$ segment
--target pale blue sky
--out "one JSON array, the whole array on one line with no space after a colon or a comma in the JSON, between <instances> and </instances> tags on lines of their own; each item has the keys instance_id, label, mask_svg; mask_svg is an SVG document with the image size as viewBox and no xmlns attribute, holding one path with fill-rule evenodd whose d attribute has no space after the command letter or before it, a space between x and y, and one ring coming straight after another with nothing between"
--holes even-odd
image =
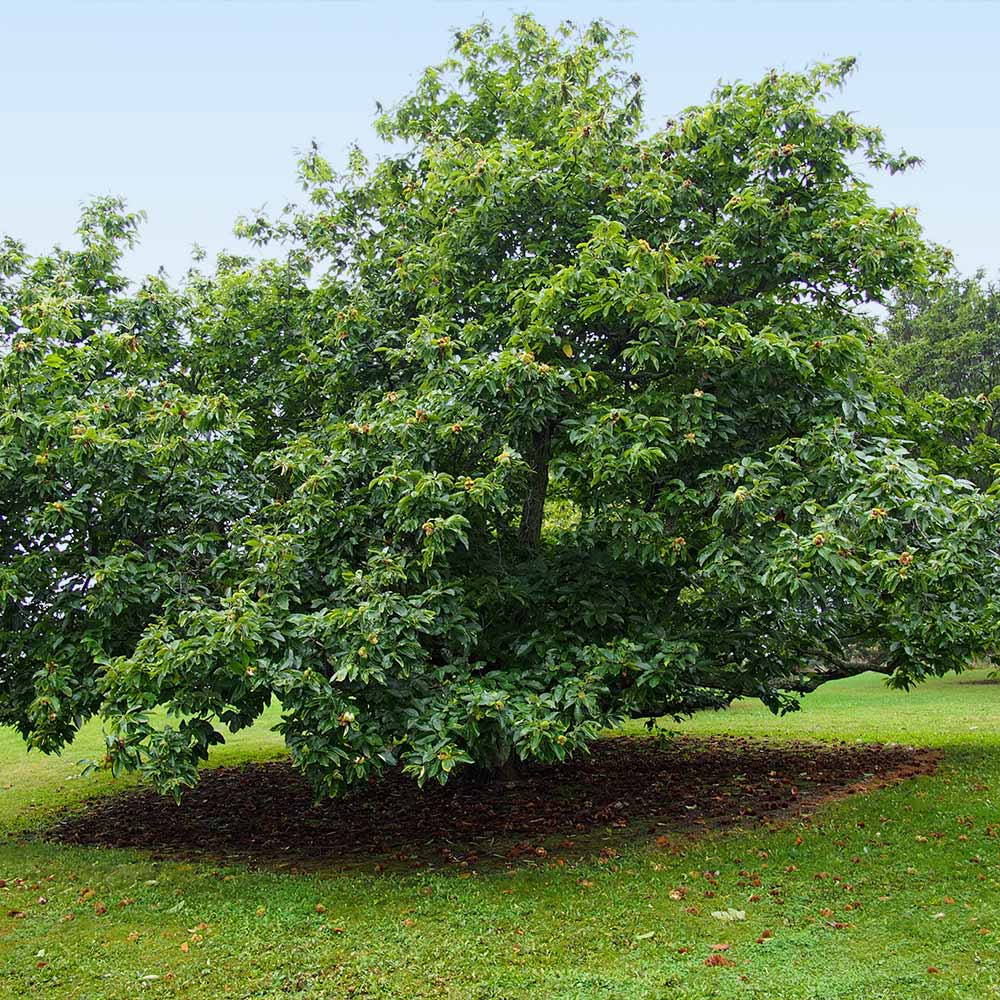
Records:
<instances>
[{"instance_id":1,"label":"pale blue sky","mask_svg":"<svg viewBox=\"0 0 1000 1000\"><path fill-rule=\"evenodd\" d=\"M546 22L602 16L637 31L635 67L647 82L647 115L657 121L703 99L718 79L757 78L770 67L799 68L812 61L853 53L861 63L839 103L884 129L890 142L925 157L927 165L910 175L877 181L877 195L886 204L916 204L929 236L954 248L961 269L1000 269L1000 2L856 0L798 2L606 0L602 3L536 0L532 5L456 0L411 3L311 0L204 2L60 2L0 0L0 231L18 235L35 250L71 240L80 201L94 194L118 193L149 214L141 246L128 261L130 274L144 273L164 264L175 277L185 269L195 241L213 252L236 243L229 233L235 216L265 204L274 211L296 196L295 153L314 138L336 163L353 140L375 149L371 124L376 99L390 105L410 89L422 67L445 56L453 29L487 16L497 23L527 9Z\"/></svg>"}]
</instances>

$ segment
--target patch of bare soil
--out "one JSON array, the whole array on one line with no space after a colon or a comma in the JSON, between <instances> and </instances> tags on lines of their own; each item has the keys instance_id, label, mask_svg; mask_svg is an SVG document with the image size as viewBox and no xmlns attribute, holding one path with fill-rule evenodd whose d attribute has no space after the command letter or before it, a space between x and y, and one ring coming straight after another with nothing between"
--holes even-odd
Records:
<instances>
[{"instance_id":1,"label":"patch of bare soil","mask_svg":"<svg viewBox=\"0 0 1000 1000\"><path fill-rule=\"evenodd\" d=\"M47 838L74 844L144 849L160 854L204 857L268 866L283 862L306 868L377 860L415 864L543 857L555 839L563 854L579 839L583 848L593 835L617 830L643 836L692 833L808 814L819 802L934 771L938 758L933 752L896 745L841 743L770 742L743 738L683 736L666 740L649 737L620 737L597 741L590 754L561 765L525 764L514 783L484 785L460 780L419 789L413 780L393 772L341 798L315 803L305 779L285 760L205 770L198 786L186 794L180 805L149 790L130 791L90 801L83 810L64 817L43 833Z\"/></svg>"}]
</instances>

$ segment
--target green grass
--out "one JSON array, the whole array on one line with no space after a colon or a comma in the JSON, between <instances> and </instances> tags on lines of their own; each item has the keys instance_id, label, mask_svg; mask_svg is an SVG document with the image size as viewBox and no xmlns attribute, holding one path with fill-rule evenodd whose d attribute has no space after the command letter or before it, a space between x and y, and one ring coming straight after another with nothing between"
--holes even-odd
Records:
<instances>
[{"instance_id":1,"label":"green grass","mask_svg":"<svg viewBox=\"0 0 1000 1000\"><path fill-rule=\"evenodd\" d=\"M615 841L621 853L609 861L570 861L565 867L409 874L348 871L306 875L154 860L138 852L61 847L22 837L54 808L109 789L107 776L77 777L76 759L96 752L100 734L89 727L63 759L27 755L16 736L0 734L0 875L0 997L100 1000L141 996L191 998L432 998L436 1000L773 998L777 1000L1000 999L1000 835L1000 759L1000 686L970 685L970 675L927 685L907 695L888 691L874 675L828 685L806 700L803 711L780 720L748 701L721 715L701 715L678 728L688 732L895 741L938 747L946 756L937 774L820 807L811 823L677 840L678 849ZM211 761L228 763L280 753L280 741L263 725L232 739ZM733 967L704 966L715 943L728 944ZM746 912L745 921L721 923L709 913L731 906ZM704 899L706 870L719 872L715 898ZM741 869L759 875L762 887L737 886ZM683 901L669 895L681 885L690 889ZM754 943L765 928L774 933L764 944Z\"/></svg>"}]
</instances>

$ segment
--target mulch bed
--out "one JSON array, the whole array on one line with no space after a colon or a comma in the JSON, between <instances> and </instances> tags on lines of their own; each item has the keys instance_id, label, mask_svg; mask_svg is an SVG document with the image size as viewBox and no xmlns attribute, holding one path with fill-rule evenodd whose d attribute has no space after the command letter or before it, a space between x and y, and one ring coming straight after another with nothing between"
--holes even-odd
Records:
<instances>
[{"instance_id":1,"label":"mulch bed","mask_svg":"<svg viewBox=\"0 0 1000 1000\"><path fill-rule=\"evenodd\" d=\"M938 757L932 752L892 744L775 742L729 737L683 737L668 739L621 737L597 741L591 754L562 765L525 764L516 782L483 786L460 780L418 789L414 781L394 772L341 798L314 804L309 786L286 760L207 770L179 805L146 789L93 799L82 811L63 817L43 833L47 838L75 844L147 849L156 853L272 865L281 861L305 866L367 861L406 862L475 862L493 858L538 860L554 846L562 852L610 830L645 836L688 833L806 815L821 801L934 771Z\"/></svg>"}]
</instances>

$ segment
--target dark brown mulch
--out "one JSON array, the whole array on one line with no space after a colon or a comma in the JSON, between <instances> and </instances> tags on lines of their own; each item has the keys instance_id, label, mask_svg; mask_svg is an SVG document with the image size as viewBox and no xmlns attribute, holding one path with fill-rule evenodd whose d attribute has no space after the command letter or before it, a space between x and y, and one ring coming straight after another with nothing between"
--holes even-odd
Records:
<instances>
[{"instance_id":1,"label":"dark brown mulch","mask_svg":"<svg viewBox=\"0 0 1000 1000\"><path fill-rule=\"evenodd\" d=\"M147 789L92 800L83 811L61 819L44 834L61 842L134 848L268 864L284 859L299 864L326 864L382 858L408 862L544 856L543 844L561 836L560 850L571 846L565 838L586 838L588 833L627 828L640 835L686 833L808 813L819 801L933 771L938 757L933 753L897 745L860 744L776 743L734 737L618 738L597 741L591 754L562 765L525 764L516 782L483 786L460 780L418 789L414 781L395 772L342 798L314 804L304 778L285 760L208 770L179 806Z\"/></svg>"}]
</instances>

